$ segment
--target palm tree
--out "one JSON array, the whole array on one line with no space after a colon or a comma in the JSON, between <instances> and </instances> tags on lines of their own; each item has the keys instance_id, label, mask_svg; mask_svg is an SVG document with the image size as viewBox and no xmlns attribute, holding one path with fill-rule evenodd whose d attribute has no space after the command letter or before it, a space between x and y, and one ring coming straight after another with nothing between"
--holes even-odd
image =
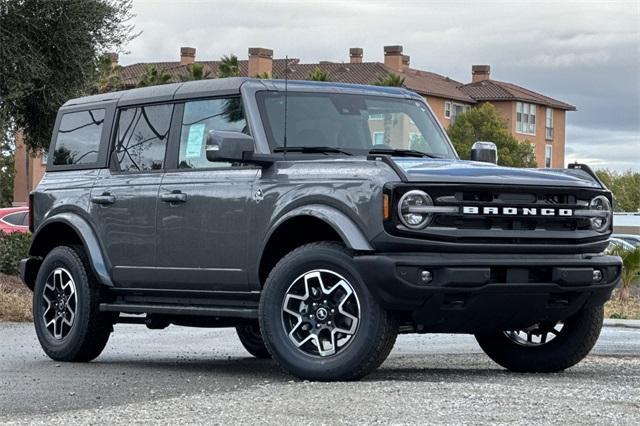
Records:
<instances>
[{"instance_id":1,"label":"palm tree","mask_svg":"<svg viewBox=\"0 0 640 426\"><path fill-rule=\"evenodd\" d=\"M232 54L228 55L224 55L220 60L218 67L218 77L220 78L233 77L240 76L240 70L237 56Z\"/></svg>"},{"instance_id":2,"label":"palm tree","mask_svg":"<svg viewBox=\"0 0 640 426\"><path fill-rule=\"evenodd\" d=\"M633 250L629 249L624 249L621 245L613 250L613 254L620 256L622 258L623 266L621 281L622 279L622 287L619 294L619 301L623 303L629 302L630 294L630 286L638 279L638 275L640 272L640 247L635 247Z\"/></svg>"},{"instance_id":3,"label":"palm tree","mask_svg":"<svg viewBox=\"0 0 640 426\"><path fill-rule=\"evenodd\" d=\"M322 70L318 67L317 67L307 76L307 80L316 81L330 81L328 73Z\"/></svg>"},{"instance_id":4,"label":"palm tree","mask_svg":"<svg viewBox=\"0 0 640 426\"><path fill-rule=\"evenodd\" d=\"M209 78L211 71L204 71L204 65L199 63L188 64L186 68L187 70L187 75L181 75L180 78L181 81L190 81L201 80Z\"/></svg>"},{"instance_id":5,"label":"palm tree","mask_svg":"<svg viewBox=\"0 0 640 426\"><path fill-rule=\"evenodd\" d=\"M141 75L137 83L137 87L143 87L166 84L170 82L171 76L163 70L153 65L145 65L145 69L143 75Z\"/></svg>"},{"instance_id":6,"label":"palm tree","mask_svg":"<svg viewBox=\"0 0 640 426\"><path fill-rule=\"evenodd\" d=\"M393 73L389 73L386 77L379 77L377 82L373 83L378 86L399 87L404 86L405 78Z\"/></svg>"},{"instance_id":7,"label":"palm tree","mask_svg":"<svg viewBox=\"0 0 640 426\"><path fill-rule=\"evenodd\" d=\"M103 55L99 60L97 70L97 80L92 90L93 93L105 93L124 89L124 85L120 73L123 67L118 65L113 66L111 57L108 55Z\"/></svg>"}]
</instances>

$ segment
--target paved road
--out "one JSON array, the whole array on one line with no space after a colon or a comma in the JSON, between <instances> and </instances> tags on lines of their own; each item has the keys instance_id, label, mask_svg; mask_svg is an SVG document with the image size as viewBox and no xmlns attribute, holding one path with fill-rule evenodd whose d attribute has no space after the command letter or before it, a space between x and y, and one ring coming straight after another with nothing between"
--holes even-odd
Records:
<instances>
[{"instance_id":1,"label":"paved road","mask_svg":"<svg viewBox=\"0 0 640 426\"><path fill-rule=\"evenodd\" d=\"M300 382L280 371L273 361L254 360L245 353L232 330L189 329L172 326L159 332L134 325L118 325L104 353L96 361L86 364L55 363L42 355L31 324L0 324L0 423L82 423L208 423L227 424L248 423L311 424L370 423L393 424L457 423L569 423L640 424L640 329L606 327L593 353L579 365L561 374L544 375L507 373L484 356L472 337L447 335L401 336L389 358L377 372L356 383L322 383Z\"/></svg>"}]
</instances>

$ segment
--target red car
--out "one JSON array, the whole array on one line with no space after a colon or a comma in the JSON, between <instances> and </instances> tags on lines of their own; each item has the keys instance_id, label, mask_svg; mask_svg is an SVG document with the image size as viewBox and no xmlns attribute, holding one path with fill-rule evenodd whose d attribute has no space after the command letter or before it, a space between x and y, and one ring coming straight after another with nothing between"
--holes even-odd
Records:
<instances>
[{"instance_id":1,"label":"red car","mask_svg":"<svg viewBox=\"0 0 640 426\"><path fill-rule=\"evenodd\" d=\"M0 231L8 234L16 232L27 233L29 229L28 226L28 214L29 210L28 207L17 207L13 208L6 208L0 209Z\"/></svg>"}]
</instances>

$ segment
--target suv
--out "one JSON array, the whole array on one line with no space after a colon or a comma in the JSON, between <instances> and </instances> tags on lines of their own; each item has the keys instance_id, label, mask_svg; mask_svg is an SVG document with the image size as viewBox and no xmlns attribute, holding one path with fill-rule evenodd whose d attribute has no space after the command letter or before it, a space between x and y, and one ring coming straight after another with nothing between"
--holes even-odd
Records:
<instances>
[{"instance_id":1,"label":"suv","mask_svg":"<svg viewBox=\"0 0 640 426\"><path fill-rule=\"evenodd\" d=\"M181 83L91 96L68 101L59 111L52 138L46 174L31 197L33 239L28 258L21 262L21 277L34 294L34 321L38 338L46 354L57 361L88 361L100 355L116 323L139 323L155 329L169 326L234 327L246 349L257 357L272 357L294 376L313 380L350 380L362 377L384 362L399 333L472 333L492 360L512 371L550 372L566 369L584 358L596 342L603 320L603 306L620 277L620 258L602 255L612 228L611 194L585 165L561 170L514 169L485 162L461 161L423 97L403 89L356 85L232 78ZM479 143L472 157L496 162L495 144Z\"/></svg>"}]
</instances>

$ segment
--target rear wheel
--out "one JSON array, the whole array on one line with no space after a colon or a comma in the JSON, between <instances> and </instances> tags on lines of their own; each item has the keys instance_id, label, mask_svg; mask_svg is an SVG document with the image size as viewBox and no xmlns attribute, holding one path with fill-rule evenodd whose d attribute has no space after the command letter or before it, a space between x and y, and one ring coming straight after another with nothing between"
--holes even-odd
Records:
<instances>
[{"instance_id":1,"label":"rear wheel","mask_svg":"<svg viewBox=\"0 0 640 426\"><path fill-rule=\"evenodd\" d=\"M258 323L254 324L249 324L236 327L237 334L244 348L253 356L260 359L272 358L264 344Z\"/></svg>"},{"instance_id":2,"label":"rear wheel","mask_svg":"<svg viewBox=\"0 0 640 426\"><path fill-rule=\"evenodd\" d=\"M329 381L359 379L375 369L385 360L392 348L397 334L397 323L373 298L354 267L351 255L346 249L334 243L311 243L303 246L286 255L271 272L265 284L260 303L260 324L265 342L274 359L287 371L302 379Z\"/></svg>"},{"instance_id":3,"label":"rear wheel","mask_svg":"<svg viewBox=\"0 0 640 426\"><path fill-rule=\"evenodd\" d=\"M506 331L485 335L476 335L476 339L485 353L498 364L512 371L521 372L557 372L568 368L578 363L588 354L595 344L599 336L603 321L604 308L600 306L583 309L575 315L561 322L537 323L525 329Z\"/></svg>"},{"instance_id":4,"label":"rear wheel","mask_svg":"<svg viewBox=\"0 0 640 426\"><path fill-rule=\"evenodd\" d=\"M100 295L99 285L93 276L82 250L65 246L55 247L45 258L37 275L33 296L33 312L36 334L45 353L51 358L57 361L89 361L97 357L105 347L112 330L112 324L110 314L99 311Z\"/></svg>"}]
</instances>

